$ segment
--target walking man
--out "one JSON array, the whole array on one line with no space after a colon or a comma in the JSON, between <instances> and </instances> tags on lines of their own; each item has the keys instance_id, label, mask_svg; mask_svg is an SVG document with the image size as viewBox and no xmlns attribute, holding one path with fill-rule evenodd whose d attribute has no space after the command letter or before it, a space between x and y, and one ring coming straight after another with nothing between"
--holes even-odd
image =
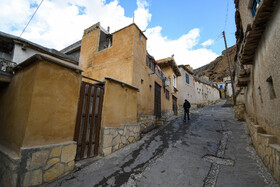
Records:
<instances>
[{"instance_id":1,"label":"walking man","mask_svg":"<svg viewBox=\"0 0 280 187\"><path fill-rule=\"evenodd\" d=\"M183 105L184 111L184 123L186 120L186 113L189 121L190 120L189 115L189 110L191 106L188 100L186 98L185 101Z\"/></svg>"}]
</instances>

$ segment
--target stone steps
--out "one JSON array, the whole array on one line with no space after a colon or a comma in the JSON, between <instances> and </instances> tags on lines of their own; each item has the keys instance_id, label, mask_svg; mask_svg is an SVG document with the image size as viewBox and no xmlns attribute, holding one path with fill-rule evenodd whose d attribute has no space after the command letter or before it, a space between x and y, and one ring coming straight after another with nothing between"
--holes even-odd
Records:
<instances>
[{"instance_id":1,"label":"stone steps","mask_svg":"<svg viewBox=\"0 0 280 187\"><path fill-rule=\"evenodd\" d=\"M280 144L277 143L277 137L275 136L270 134L266 134L265 130L259 125L254 124L254 119L248 116L246 116L246 120L249 131L251 136L252 142L258 154L261 158L264 164L268 169L277 181L280 182Z\"/></svg>"}]
</instances>

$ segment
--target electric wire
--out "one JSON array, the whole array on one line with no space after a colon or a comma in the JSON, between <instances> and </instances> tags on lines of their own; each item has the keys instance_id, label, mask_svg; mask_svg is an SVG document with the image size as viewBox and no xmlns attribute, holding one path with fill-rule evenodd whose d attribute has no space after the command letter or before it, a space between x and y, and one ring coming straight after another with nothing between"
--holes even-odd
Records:
<instances>
[{"instance_id":1,"label":"electric wire","mask_svg":"<svg viewBox=\"0 0 280 187\"><path fill-rule=\"evenodd\" d=\"M20 38L25 31L27 27L33 18L36 13L43 2L45 0L42 0L33 14L25 27L19 37Z\"/></svg>"},{"instance_id":2,"label":"electric wire","mask_svg":"<svg viewBox=\"0 0 280 187\"><path fill-rule=\"evenodd\" d=\"M224 30L225 32L228 20L228 14L229 8L229 4L228 0L227 0L226 9L225 22L224 26Z\"/></svg>"}]
</instances>

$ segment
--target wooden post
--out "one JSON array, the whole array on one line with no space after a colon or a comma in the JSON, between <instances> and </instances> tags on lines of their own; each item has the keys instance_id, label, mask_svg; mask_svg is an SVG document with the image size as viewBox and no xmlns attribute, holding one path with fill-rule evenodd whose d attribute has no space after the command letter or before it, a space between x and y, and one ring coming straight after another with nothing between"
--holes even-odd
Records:
<instances>
[{"instance_id":1,"label":"wooden post","mask_svg":"<svg viewBox=\"0 0 280 187\"><path fill-rule=\"evenodd\" d=\"M225 46L226 50L226 54L228 62L229 69L231 81L232 87L233 97L234 105L236 105L236 100L235 93L234 84L231 68L231 64L227 49L227 44L224 30L222 33L224 38Z\"/></svg>"}]
</instances>

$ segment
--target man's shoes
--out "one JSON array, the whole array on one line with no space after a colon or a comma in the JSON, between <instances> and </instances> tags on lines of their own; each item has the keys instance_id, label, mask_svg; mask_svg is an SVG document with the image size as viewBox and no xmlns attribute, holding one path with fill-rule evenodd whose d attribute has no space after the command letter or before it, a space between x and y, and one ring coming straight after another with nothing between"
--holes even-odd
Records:
<instances>
[{"instance_id":1,"label":"man's shoes","mask_svg":"<svg viewBox=\"0 0 280 187\"><path fill-rule=\"evenodd\" d=\"M190 120L190 118L187 119Z\"/></svg>"},{"instance_id":2,"label":"man's shoes","mask_svg":"<svg viewBox=\"0 0 280 187\"><path fill-rule=\"evenodd\" d=\"M185 122L186 122L186 120L182 120Z\"/></svg>"}]
</instances>

